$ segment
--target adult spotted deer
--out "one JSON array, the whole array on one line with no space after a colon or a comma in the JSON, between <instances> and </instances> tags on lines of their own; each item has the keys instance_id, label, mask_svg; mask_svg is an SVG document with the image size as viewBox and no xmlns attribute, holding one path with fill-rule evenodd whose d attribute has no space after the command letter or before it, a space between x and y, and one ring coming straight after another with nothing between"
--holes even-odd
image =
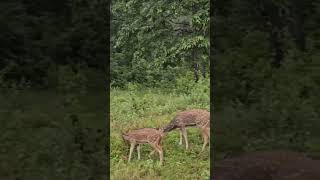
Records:
<instances>
[{"instance_id":1,"label":"adult spotted deer","mask_svg":"<svg viewBox=\"0 0 320 180\"><path fill-rule=\"evenodd\" d=\"M210 112L206 110L200 109L193 109L191 110L183 111L176 114L176 115L170 123L164 128L164 132L169 132L177 128L181 129L180 130L180 140L179 144L182 145L183 141L182 137L184 137L185 142L187 150L189 147L186 128L189 127L193 126L197 127L201 129L201 133L204 140L204 144L203 144L201 152L204 150L209 141L210 137Z\"/></svg>"},{"instance_id":2,"label":"adult spotted deer","mask_svg":"<svg viewBox=\"0 0 320 180\"><path fill-rule=\"evenodd\" d=\"M147 128L141 128L143 129L138 129L127 133L123 133L122 136L124 140L125 141L130 143L129 159L127 160L130 162L132 156L132 152L136 146L138 154L138 158L140 161L140 144L150 144L154 149L151 153L151 155L154 151L158 152L160 159L160 165L164 164L163 163L163 158L162 141L164 134L163 129Z\"/></svg>"}]
</instances>

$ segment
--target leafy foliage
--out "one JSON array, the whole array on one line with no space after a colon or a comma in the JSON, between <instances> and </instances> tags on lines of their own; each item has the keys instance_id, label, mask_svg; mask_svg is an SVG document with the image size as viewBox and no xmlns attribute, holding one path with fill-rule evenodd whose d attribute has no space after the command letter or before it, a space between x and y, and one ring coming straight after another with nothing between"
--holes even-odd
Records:
<instances>
[{"instance_id":1,"label":"leafy foliage","mask_svg":"<svg viewBox=\"0 0 320 180\"><path fill-rule=\"evenodd\" d=\"M50 69L58 65L70 65L85 64L97 71L104 71L106 66L106 59L107 53L105 45L106 39L100 35L106 33L106 22L105 11L106 1L86 1L79 0L73 1L65 0L61 0L53 2L47 0L41 1L23 1L21 0L13 2L5 0L0 3L1 8L5 10L0 17L0 23L2 47L0 51L0 71L3 82L9 84L24 79L33 85L44 88L48 88L46 84L49 74L46 69Z\"/></svg>"},{"instance_id":2,"label":"leafy foliage","mask_svg":"<svg viewBox=\"0 0 320 180\"><path fill-rule=\"evenodd\" d=\"M0 128L1 132L0 139L0 179L97 179L107 179L105 153L105 135L103 131L103 126L105 103L101 97L105 95L104 89L105 85L105 69L107 53L106 46L106 37L101 34L108 34L106 15L106 6L109 1L67 0L50 1L46 0L23 0L11 1L5 0L0 2L0 6L3 11L0 16L0 38L1 42L0 55Z\"/></svg>"},{"instance_id":3,"label":"leafy foliage","mask_svg":"<svg viewBox=\"0 0 320 180\"><path fill-rule=\"evenodd\" d=\"M111 30L111 42L112 46L111 65L111 72L113 85L122 87L128 82L134 82L143 83L151 87L156 86L159 81L164 83L174 81L175 77L190 70L195 62L203 65L208 72L209 68L208 60L209 44L208 28L209 24L209 1L159 1L155 2L143 1L121 1L115 0L112 6L112 13L113 17L112 21L113 27ZM193 57L191 51L197 51L197 56Z\"/></svg>"},{"instance_id":4,"label":"leafy foliage","mask_svg":"<svg viewBox=\"0 0 320 180\"><path fill-rule=\"evenodd\" d=\"M216 86L214 90L215 117L217 135L214 139L217 154L232 153L265 149L289 149L301 151L314 151L316 144L310 145L315 139L319 139L318 131L320 127L319 115L319 98L318 92L320 85L318 79L320 74L318 70L319 64L316 59L320 55L315 50L319 37L315 36L319 32L314 23L318 20L319 4L311 1L248 1L229 0L224 2L217 1L215 5L212 20L215 29L212 33L214 43L211 53L215 62L214 80Z\"/></svg>"}]
</instances>

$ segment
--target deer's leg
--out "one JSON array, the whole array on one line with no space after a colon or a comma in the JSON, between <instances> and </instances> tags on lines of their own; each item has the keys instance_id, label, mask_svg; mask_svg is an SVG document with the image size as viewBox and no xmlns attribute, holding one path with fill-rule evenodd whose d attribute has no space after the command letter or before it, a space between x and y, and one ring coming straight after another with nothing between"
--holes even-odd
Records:
<instances>
[{"instance_id":1,"label":"deer's leg","mask_svg":"<svg viewBox=\"0 0 320 180\"><path fill-rule=\"evenodd\" d=\"M182 140L183 135L181 127L179 133L180 131L180 138L179 145L182 145L183 143L183 138Z\"/></svg>"},{"instance_id":2,"label":"deer's leg","mask_svg":"<svg viewBox=\"0 0 320 180\"><path fill-rule=\"evenodd\" d=\"M207 135L209 139L210 137L210 127L206 127L205 130L205 131Z\"/></svg>"},{"instance_id":3,"label":"deer's leg","mask_svg":"<svg viewBox=\"0 0 320 180\"><path fill-rule=\"evenodd\" d=\"M208 143L210 138L210 129L208 128L204 128L206 129L202 129L202 133L204 141L203 148L202 146L202 151L200 152L204 151L205 147Z\"/></svg>"},{"instance_id":4,"label":"deer's leg","mask_svg":"<svg viewBox=\"0 0 320 180\"><path fill-rule=\"evenodd\" d=\"M161 145L157 144L151 144L151 145L154 149L153 153L155 151L157 151L158 152L160 160L160 165L162 165L163 159L163 153Z\"/></svg>"},{"instance_id":5,"label":"deer's leg","mask_svg":"<svg viewBox=\"0 0 320 180\"><path fill-rule=\"evenodd\" d=\"M157 146L156 144L156 148L159 154L160 164L161 166L163 163L163 152L162 147L159 143Z\"/></svg>"},{"instance_id":6,"label":"deer's leg","mask_svg":"<svg viewBox=\"0 0 320 180\"><path fill-rule=\"evenodd\" d=\"M202 132L202 134L204 141L201 152L203 152L208 142L208 137L206 133L204 132Z\"/></svg>"},{"instance_id":7,"label":"deer's leg","mask_svg":"<svg viewBox=\"0 0 320 180\"><path fill-rule=\"evenodd\" d=\"M140 145L138 143L137 147L138 159L139 161L140 159Z\"/></svg>"},{"instance_id":8,"label":"deer's leg","mask_svg":"<svg viewBox=\"0 0 320 180\"><path fill-rule=\"evenodd\" d=\"M155 145L151 145L154 149L150 152L149 156L153 155L156 150ZM158 144L162 142L162 140L160 140L160 142Z\"/></svg>"},{"instance_id":9,"label":"deer's leg","mask_svg":"<svg viewBox=\"0 0 320 180\"><path fill-rule=\"evenodd\" d=\"M189 146L188 145L187 132L185 127L181 128L183 136L184 136L184 138L186 145L186 150L188 150Z\"/></svg>"},{"instance_id":10,"label":"deer's leg","mask_svg":"<svg viewBox=\"0 0 320 180\"><path fill-rule=\"evenodd\" d=\"M149 155L150 156L154 154L155 150L152 150Z\"/></svg>"},{"instance_id":11,"label":"deer's leg","mask_svg":"<svg viewBox=\"0 0 320 180\"><path fill-rule=\"evenodd\" d=\"M159 149L158 147L159 151L159 155L160 157L159 156L160 160L160 165L164 164L163 163L163 153L162 146L159 145Z\"/></svg>"},{"instance_id":12,"label":"deer's leg","mask_svg":"<svg viewBox=\"0 0 320 180\"><path fill-rule=\"evenodd\" d=\"M131 161L132 153L134 149L135 145L135 143L131 143L129 155L129 161L128 159L129 163Z\"/></svg>"}]
</instances>

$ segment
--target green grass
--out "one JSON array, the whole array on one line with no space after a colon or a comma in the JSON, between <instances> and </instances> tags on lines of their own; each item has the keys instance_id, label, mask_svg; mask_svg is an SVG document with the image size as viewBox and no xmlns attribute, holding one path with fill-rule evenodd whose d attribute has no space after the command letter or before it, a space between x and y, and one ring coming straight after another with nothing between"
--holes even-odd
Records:
<instances>
[{"instance_id":1,"label":"green grass","mask_svg":"<svg viewBox=\"0 0 320 180\"><path fill-rule=\"evenodd\" d=\"M105 139L95 131L105 127L106 104L105 99L106 92L89 91L85 94L77 97L76 103L64 106L66 96L53 91L29 89L22 91L8 91L8 94L0 93L0 118L1 122L0 131L0 180L9 177L27 180L47 179L51 180L84 179L105 179L109 177L106 173L106 162L104 156ZM147 144L141 147L141 160L137 162L137 156L136 152L131 163L127 164L128 148L124 143L120 135L122 132L141 127L158 127L166 125L173 117L177 111L193 108L209 109L209 90L208 81L199 82L197 86L192 86L181 82L184 93L176 93L182 91L178 87L165 91L158 89L139 89L133 85L129 85L127 90L112 89L111 94L110 148L111 178L116 180L131 179L209 179L210 159L208 146L203 153L199 154L203 142L198 129L189 129L188 134L190 150L185 152L184 146L178 146L179 136L177 130L170 133L164 138L164 166L160 167L158 155L148 156L151 149ZM79 144L74 141L79 134L79 128L82 132L85 150L80 150ZM72 121L69 116L71 112L79 118L79 126L72 125ZM99 143L95 141L97 137L100 137ZM73 91L70 95L75 95L78 93ZM91 127L91 131L86 130Z\"/></svg>"},{"instance_id":2,"label":"green grass","mask_svg":"<svg viewBox=\"0 0 320 180\"><path fill-rule=\"evenodd\" d=\"M164 156L164 166L159 166L159 158L157 154L149 157L151 148L148 144L141 147L141 158L138 162L136 150L134 153L132 162L128 163L127 160L129 148L123 141L121 137L121 133L134 129L146 127L162 127L169 123L177 111L195 108L209 109L209 93L205 96L199 96L199 93L206 93L201 91L187 95L174 93L166 93L160 90L139 90L135 89L131 90L126 90L112 89L111 94L111 107L110 111L111 119L110 125L111 129L110 145L111 175L111 179L117 180L126 179L205 179L209 179L210 163L209 147L199 155L203 141L197 128L188 128L188 136L190 148L187 152L184 146L179 146L179 134L178 130L168 133L163 142Z\"/></svg>"}]
</instances>

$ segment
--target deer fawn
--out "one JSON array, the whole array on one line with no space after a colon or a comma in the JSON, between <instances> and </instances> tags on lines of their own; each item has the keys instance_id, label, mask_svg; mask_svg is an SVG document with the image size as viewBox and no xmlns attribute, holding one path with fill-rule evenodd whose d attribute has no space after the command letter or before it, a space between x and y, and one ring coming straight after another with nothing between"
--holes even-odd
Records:
<instances>
[{"instance_id":1,"label":"deer fawn","mask_svg":"<svg viewBox=\"0 0 320 180\"><path fill-rule=\"evenodd\" d=\"M130 148L129 157L128 161L130 162L134 148L137 147L138 157L139 161L140 159L140 144L150 144L154 149L150 154L154 153L155 150L159 153L160 161L160 165L162 165L163 161L163 154L162 145L161 145L164 134L163 129L146 128L142 128L142 129L135 130L128 133L123 133L122 136L124 140L130 143Z\"/></svg>"},{"instance_id":2,"label":"deer fawn","mask_svg":"<svg viewBox=\"0 0 320 180\"><path fill-rule=\"evenodd\" d=\"M184 137L186 148L187 150L189 147L188 143L186 127L194 126L199 128L201 129L201 133L204 140L204 144L203 144L201 152L204 150L209 141L210 137L210 114L211 113L206 110L198 109L191 109L193 110L189 110L177 113L177 114L171 122L164 128L164 132L168 132L178 128L180 129L180 140L179 145L182 145L183 141L182 137Z\"/></svg>"}]
</instances>

